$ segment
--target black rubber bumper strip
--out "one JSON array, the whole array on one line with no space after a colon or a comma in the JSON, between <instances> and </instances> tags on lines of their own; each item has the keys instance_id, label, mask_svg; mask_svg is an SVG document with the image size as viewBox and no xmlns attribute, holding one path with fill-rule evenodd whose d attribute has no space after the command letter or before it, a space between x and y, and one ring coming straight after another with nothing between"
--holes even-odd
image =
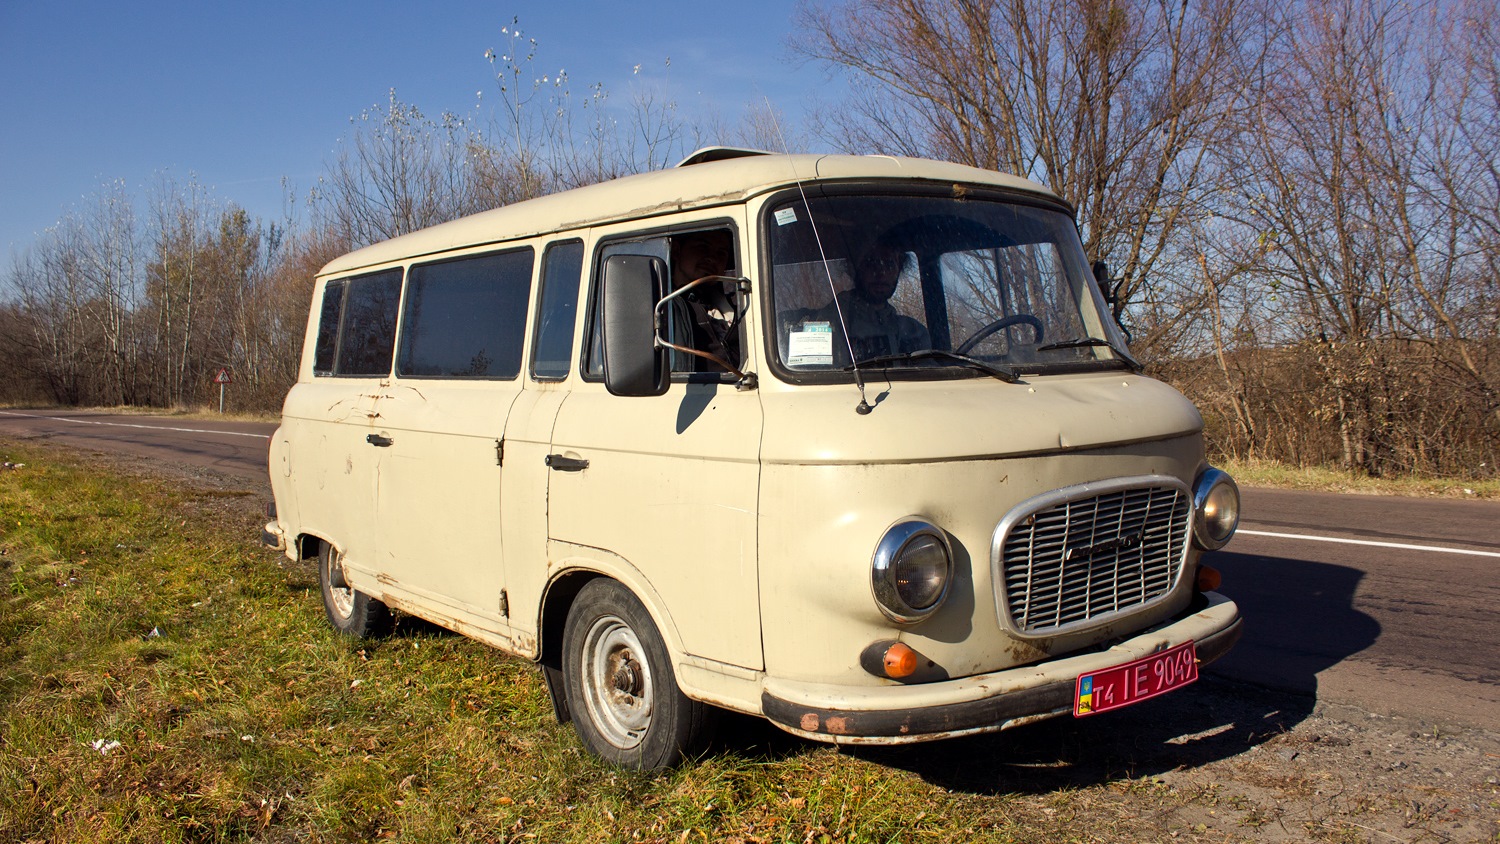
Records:
<instances>
[{"instance_id":1,"label":"black rubber bumper strip","mask_svg":"<svg viewBox=\"0 0 1500 844\"><path fill-rule=\"evenodd\" d=\"M768 719L797 731L834 737L867 738L912 737L977 729L1001 724L1009 720L1072 708L1076 682L1070 679L972 701L903 710L846 710L811 708L797 705L763 692L762 711ZM1234 624L1211 636L1194 643L1200 666L1213 662L1229 651L1243 634L1243 619L1236 619Z\"/></svg>"}]
</instances>

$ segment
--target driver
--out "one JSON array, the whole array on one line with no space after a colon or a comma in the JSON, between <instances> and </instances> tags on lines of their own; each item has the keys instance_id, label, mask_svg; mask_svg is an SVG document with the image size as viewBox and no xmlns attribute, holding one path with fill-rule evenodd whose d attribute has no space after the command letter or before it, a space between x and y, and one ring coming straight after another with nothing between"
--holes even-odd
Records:
<instances>
[{"instance_id":1,"label":"driver","mask_svg":"<svg viewBox=\"0 0 1500 844\"><path fill-rule=\"evenodd\" d=\"M739 365L739 340L735 325L735 307L727 295L725 283L709 283L690 290L674 303L672 336L675 341L709 353L734 365ZM728 230L693 231L673 238L673 258L672 281L673 289L679 289L700 278L727 274L733 267L733 243ZM724 371L720 367L705 359L673 352L673 371Z\"/></svg>"},{"instance_id":2,"label":"driver","mask_svg":"<svg viewBox=\"0 0 1500 844\"><path fill-rule=\"evenodd\" d=\"M856 264L853 273L853 288L837 294L837 308L831 303L821 315L834 325L840 324L840 313L856 362L878 356L914 352L931 348L931 342L925 326L919 320L898 313L889 301L897 288L901 272L907 263L907 254L887 242L877 242L864 253Z\"/></svg>"}]
</instances>

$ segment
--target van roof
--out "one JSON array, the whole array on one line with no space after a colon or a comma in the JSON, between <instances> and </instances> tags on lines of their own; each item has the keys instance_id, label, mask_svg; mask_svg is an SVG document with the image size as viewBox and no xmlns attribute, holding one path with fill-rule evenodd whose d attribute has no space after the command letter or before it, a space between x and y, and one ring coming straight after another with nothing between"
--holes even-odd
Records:
<instances>
[{"instance_id":1,"label":"van roof","mask_svg":"<svg viewBox=\"0 0 1500 844\"><path fill-rule=\"evenodd\" d=\"M569 190L482 212L365 247L333 260L322 269L319 276L345 273L365 267L467 247L477 246L630 219L642 219L684 210L741 202L760 193L810 181L913 180L988 185L1039 195L1062 202L1053 192L1031 180L973 167L924 159L883 156L746 154L728 158L700 157L701 151L677 167L622 178Z\"/></svg>"}]
</instances>

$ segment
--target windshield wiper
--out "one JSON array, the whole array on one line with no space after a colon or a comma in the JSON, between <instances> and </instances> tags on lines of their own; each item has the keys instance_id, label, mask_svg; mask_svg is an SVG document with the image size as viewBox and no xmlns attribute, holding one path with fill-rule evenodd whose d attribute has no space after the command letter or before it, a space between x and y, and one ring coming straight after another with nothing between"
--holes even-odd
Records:
<instances>
[{"instance_id":1,"label":"windshield wiper","mask_svg":"<svg viewBox=\"0 0 1500 844\"><path fill-rule=\"evenodd\" d=\"M872 366L913 361L926 358L937 358L954 361L976 369L1008 383L1015 383L1020 380L1018 375L1007 367L987 363L965 355L949 351L936 349L926 349L907 353L883 355L860 360L857 364L843 367L845 371L851 370L858 366Z\"/></svg>"},{"instance_id":2,"label":"windshield wiper","mask_svg":"<svg viewBox=\"0 0 1500 844\"><path fill-rule=\"evenodd\" d=\"M1144 366L1131 355L1110 341L1102 338L1086 337L1050 343L1038 347L1036 351L1041 352L1050 350L1089 347L1106 347L1125 363L1135 372L1140 372L1144 370Z\"/></svg>"}]
</instances>

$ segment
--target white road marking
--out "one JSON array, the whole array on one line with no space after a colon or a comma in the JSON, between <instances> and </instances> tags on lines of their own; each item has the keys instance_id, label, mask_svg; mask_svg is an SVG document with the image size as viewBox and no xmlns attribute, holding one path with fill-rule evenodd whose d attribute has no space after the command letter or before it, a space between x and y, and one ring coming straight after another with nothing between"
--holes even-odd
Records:
<instances>
[{"instance_id":1,"label":"white road marking","mask_svg":"<svg viewBox=\"0 0 1500 844\"><path fill-rule=\"evenodd\" d=\"M262 439L269 439L271 435L238 432L150 425L108 422L62 417L56 417L34 414L5 411L0 411L0 415L33 418L55 421L102 426L193 433L248 437Z\"/></svg>"},{"instance_id":2,"label":"white road marking","mask_svg":"<svg viewBox=\"0 0 1500 844\"><path fill-rule=\"evenodd\" d=\"M1500 552L1494 552L1433 546L1350 539L1314 535L1282 533L1240 529L1235 534L1288 539L1325 542L1408 550L1435 552L1500 558Z\"/></svg>"}]
</instances>

